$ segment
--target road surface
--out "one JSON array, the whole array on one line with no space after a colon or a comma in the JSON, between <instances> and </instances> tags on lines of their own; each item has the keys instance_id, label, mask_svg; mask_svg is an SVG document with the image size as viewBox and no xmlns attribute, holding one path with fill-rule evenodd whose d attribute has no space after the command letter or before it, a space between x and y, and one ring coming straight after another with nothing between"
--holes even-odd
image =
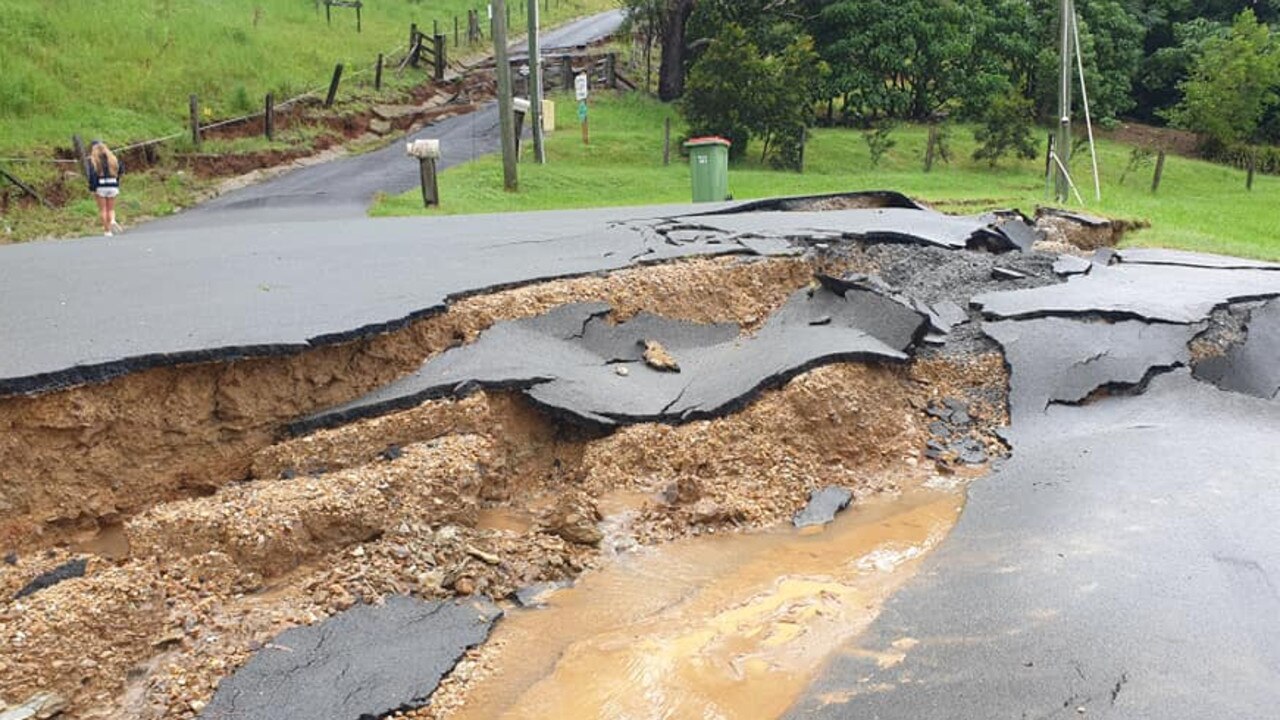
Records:
<instances>
[{"instance_id":1,"label":"road surface","mask_svg":"<svg viewBox=\"0 0 1280 720\"><path fill-rule=\"evenodd\" d=\"M396 140L379 150L294 170L270 180L222 195L187 211L138 226L129 232L146 232L294 221L328 221L364 217L375 193L399 194L419 186L418 164L405 155L404 142L420 138L440 139L443 154L438 166L443 170L500 150L497 105L492 101L471 114L449 118ZM547 55L558 53L560 49L589 44L615 33L623 20L622 11L614 10L581 19L544 34L543 45ZM512 44L513 52L522 45Z\"/></svg>"}]
</instances>

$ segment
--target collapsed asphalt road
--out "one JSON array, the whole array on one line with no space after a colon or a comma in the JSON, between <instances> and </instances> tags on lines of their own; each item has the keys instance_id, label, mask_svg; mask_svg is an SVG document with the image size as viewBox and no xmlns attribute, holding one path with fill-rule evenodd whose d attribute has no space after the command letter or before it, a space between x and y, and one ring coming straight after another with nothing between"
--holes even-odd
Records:
<instances>
[{"instance_id":1,"label":"collapsed asphalt road","mask_svg":"<svg viewBox=\"0 0 1280 720\"><path fill-rule=\"evenodd\" d=\"M404 142L424 138L441 140L440 170L452 167L500 150L497 102L489 102L473 113L448 118L395 141L379 150L293 170L270 180L227 193L177 215L142 224L130 232L149 232L295 221L320 222L364 217L376 193L399 194L419 186L419 170L416 163L405 155ZM545 33L542 39L544 53L549 55L564 49L593 43L614 34L624 18L620 9L583 18ZM511 49L517 52L521 46L518 42Z\"/></svg>"},{"instance_id":2,"label":"collapsed asphalt road","mask_svg":"<svg viewBox=\"0 0 1280 720\"><path fill-rule=\"evenodd\" d=\"M209 716L297 686L335 688L321 671L352 678L387 661L416 674L366 687L380 709L466 702L470 659L430 693L449 663L487 631L491 613L450 641L360 655L329 630L397 616L407 601L368 607L385 597L519 596L519 590L565 584L614 554L678 537L789 523L821 488L854 500L846 517L918 480L933 481L1007 453L991 432L1008 418L1011 458L975 486L956 532L942 541L957 506L945 498L937 532L904 515L917 547L859 542L866 554L837 564L893 598L876 621L791 708L795 717L1182 716L1181 709L1265 718L1275 699L1275 510L1276 357L1280 272L1268 264L1149 250L1066 260L1024 248L1037 229L1016 215L944 217L890 193L695 208L654 208L482 218L282 224L192 260L195 232L5 248L4 300L24 310L0 329L25 341L2 351L0 536L17 548L0 568L0 587L19 598L0 606L0 636L16 638L0 691L15 701L50 690L125 717ZM115 563L56 541L79 527L104 531L114 524L128 542ZM815 602L843 602L869 623L881 602L839 583ZM901 559L926 556L920 577L875 583ZM620 492L642 495L624 523L605 500ZM340 427L282 438L286 422ZM484 511L516 513L516 523L485 524ZM299 664L279 647L325 650Z\"/></svg>"}]
</instances>

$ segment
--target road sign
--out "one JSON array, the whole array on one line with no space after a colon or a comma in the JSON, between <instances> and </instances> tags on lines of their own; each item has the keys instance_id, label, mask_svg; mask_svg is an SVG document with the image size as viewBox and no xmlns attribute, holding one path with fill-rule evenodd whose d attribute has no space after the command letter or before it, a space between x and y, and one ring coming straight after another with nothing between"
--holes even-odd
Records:
<instances>
[{"instance_id":1,"label":"road sign","mask_svg":"<svg viewBox=\"0 0 1280 720\"><path fill-rule=\"evenodd\" d=\"M585 101L588 97L589 93L588 76L584 73L579 73L575 79L575 96L578 101Z\"/></svg>"}]
</instances>

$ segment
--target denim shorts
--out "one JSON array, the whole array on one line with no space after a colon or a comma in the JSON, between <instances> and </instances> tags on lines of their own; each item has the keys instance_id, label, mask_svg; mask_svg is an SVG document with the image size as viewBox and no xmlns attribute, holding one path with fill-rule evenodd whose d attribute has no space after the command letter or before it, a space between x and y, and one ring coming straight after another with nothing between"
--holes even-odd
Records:
<instances>
[{"instance_id":1,"label":"denim shorts","mask_svg":"<svg viewBox=\"0 0 1280 720\"><path fill-rule=\"evenodd\" d=\"M95 192L99 196L103 198L116 198L119 194L119 187L107 187L98 187Z\"/></svg>"}]
</instances>

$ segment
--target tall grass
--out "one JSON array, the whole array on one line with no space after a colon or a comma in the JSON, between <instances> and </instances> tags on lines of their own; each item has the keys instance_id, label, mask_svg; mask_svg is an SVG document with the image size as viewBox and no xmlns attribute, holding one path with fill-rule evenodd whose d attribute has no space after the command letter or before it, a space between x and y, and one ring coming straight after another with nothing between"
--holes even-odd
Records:
<instances>
[{"instance_id":1,"label":"tall grass","mask_svg":"<svg viewBox=\"0 0 1280 720\"><path fill-rule=\"evenodd\" d=\"M198 94L211 116L224 117L257 109L267 91L283 98L326 85L335 63L345 63L347 76L373 65L378 52L402 52L407 44L410 22L429 34L434 20L453 46L453 17L461 19L464 46L466 10L485 8L483 0L367 0L363 9L363 32L356 33L354 10L334 7L332 26L326 24L323 4L307 0L0 0L0 152L9 154L67 144L71 134L108 139L115 144L180 132L186 119L188 94ZM554 22L590 11L616 6L615 0L549 0L545 22ZM519 3L513 3L512 32L522 32L525 26Z\"/></svg>"}]
</instances>

